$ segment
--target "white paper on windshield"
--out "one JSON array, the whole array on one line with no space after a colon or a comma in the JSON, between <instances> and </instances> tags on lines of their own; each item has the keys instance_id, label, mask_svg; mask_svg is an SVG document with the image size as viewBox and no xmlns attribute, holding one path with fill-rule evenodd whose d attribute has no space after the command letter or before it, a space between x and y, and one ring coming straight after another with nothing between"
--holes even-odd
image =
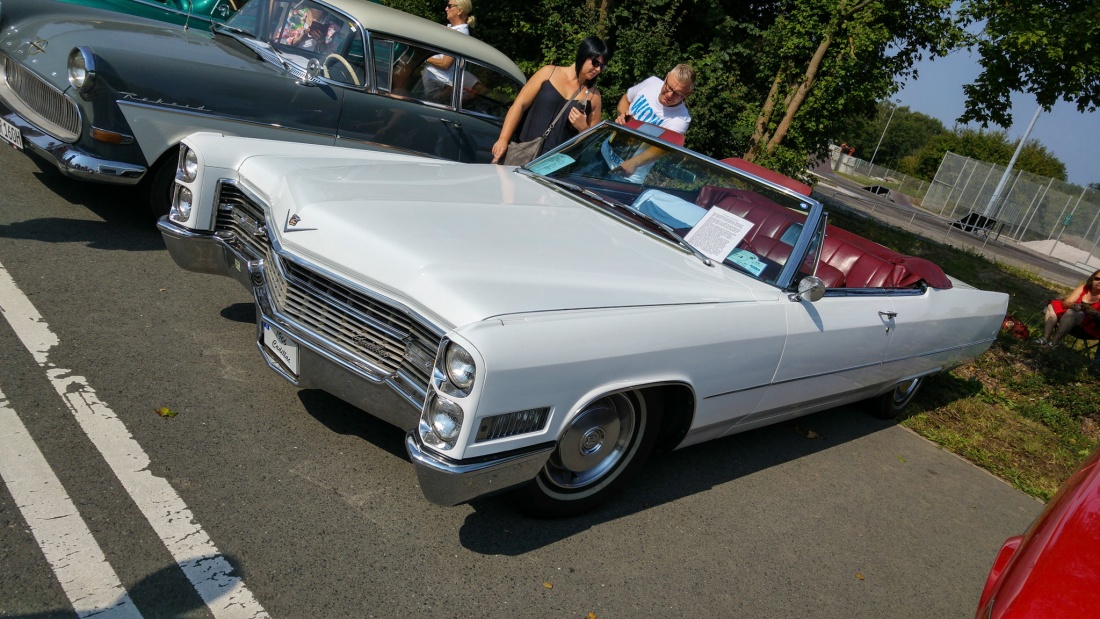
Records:
<instances>
[{"instance_id":1,"label":"white paper on windshield","mask_svg":"<svg viewBox=\"0 0 1100 619\"><path fill-rule=\"evenodd\" d=\"M684 237L687 242L708 257L719 262L723 261L744 238L752 227L752 223L745 219L719 208L711 208L702 218Z\"/></svg>"},{"instance_id":2,"label":"white paper on windshield","mask_svg":"<svg viewBox=\"0 0 1100 619\"><path fill-rule=\"evenodd\" d=\"M570 164L574 163L575 159L563 153L558 153L551 156L528 165L526 168L535 173L543 175L554 172Z\"/></svg>"}]
</instances>

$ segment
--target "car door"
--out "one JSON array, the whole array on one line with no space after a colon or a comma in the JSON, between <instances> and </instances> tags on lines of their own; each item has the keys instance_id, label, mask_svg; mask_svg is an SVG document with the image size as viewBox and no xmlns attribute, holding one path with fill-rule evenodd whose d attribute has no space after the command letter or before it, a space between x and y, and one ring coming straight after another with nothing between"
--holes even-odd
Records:
<instances>
[{"instance_id":1,"label":"car door","mask_svg":"<svg viewBox=\"0 0 1100 619\"><path fill-rule=\"evenodd\" d=\"M872 391L889 378L883 364L889 345L895 312L892 300L884 289L858 291L831 291L816 302L793 300L782 306L787 325L787 336L782 356L772 382L753 415L746 417L738 426L750 423L757 425L781 416L794 416L824 409L852 399L853 394Z\"/></svg>"},{"instance_id":2,"label":"car door","mask_svg":"<svg viewBox=\"0 0 1100 619\"><path fill-rule=\"evenodd\" d=\"M492 158L491 147L498 137L503 116L498 99L518 92L519 85L490 69L421 45L372 35L370 41L374 66L372 87L347 92L341 116L337 144L347 146L369 143L382 144L417 153L463 162L489 162ZM435 57L449 58L452 63L446 74L450 82L434 80L426 60ZM470 101L471 111L458 112L458 108Z\"/></svg>"}]
</instances>

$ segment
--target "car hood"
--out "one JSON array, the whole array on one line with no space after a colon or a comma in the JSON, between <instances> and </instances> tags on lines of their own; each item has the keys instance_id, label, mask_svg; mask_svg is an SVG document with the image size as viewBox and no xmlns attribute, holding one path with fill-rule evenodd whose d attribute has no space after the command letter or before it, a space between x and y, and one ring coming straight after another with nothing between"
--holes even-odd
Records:
<instances>
[{"instance_id":1,"label":"car hood","mask_svg":"<svg viewBox=\"0 0 1100 619\"><path fill-rule=\"evenodd\" d=\"M503 166L465 164L363 153L355 160L340 161L268 156L249 157L240 167L241 182L273 207L269 229L282 248L339 276L377 288L456 327L490 317L517 313L677 304L751 301L762 285L721 266L706 266L698 258L616 219L606 213Z\"/></svg>"}]
</instances>

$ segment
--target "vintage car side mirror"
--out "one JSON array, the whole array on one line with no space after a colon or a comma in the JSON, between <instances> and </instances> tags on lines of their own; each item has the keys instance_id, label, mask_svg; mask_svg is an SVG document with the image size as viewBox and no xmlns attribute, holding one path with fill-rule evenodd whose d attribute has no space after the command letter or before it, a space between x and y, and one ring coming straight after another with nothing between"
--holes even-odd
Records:
<instances>
[{"instance_id":1,"label":"vintage car side mirror","mask_svg":"<svg viewBox=\"0 0 1100 619\"><path fill-rule=\"evenodd\" d=\"M815 302L823 297L826 289L824 281L817 277L812 275L804 278L799 282L797 294L792 297L792 301L799 301L806 300L812 303Z\"/></svg>"},{"instance_id":2,"label":"vintage car side mirror","mask_svg":"<svg viewBox=\"0 0 1100 619\"><path fill-rule=\"evenodd\" d=\"M299 83L303 85L312 85L313 81L322 71L322 67L319 61L314 58L310 58L307 64L305 75Z\"/></svg>"}]
</instances>

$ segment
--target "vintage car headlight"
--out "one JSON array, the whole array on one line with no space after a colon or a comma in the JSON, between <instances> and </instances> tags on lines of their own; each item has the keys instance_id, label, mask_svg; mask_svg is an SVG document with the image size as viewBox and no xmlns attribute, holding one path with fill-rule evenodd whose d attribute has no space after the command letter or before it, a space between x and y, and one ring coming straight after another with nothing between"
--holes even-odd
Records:
<instances>
[{"instance_id":1,"label":"vintage car headlight","mask_svg":"<svg viewBox=\"0 0 1100 619\"><path fill-rule=\"evenodd\" d=\"M427 445L440 449L452 449L461 431L464 415L462 407L448 398L436 396L432 398L428 405L425 416L421 423L420 431L421 437Z\"/></svg>"},{"instance_id":2,"label":"vintage car headlight","mask_svg":"<svg viewBox=\"0 0 1100 619\"><path fill-rule=\"evenodd\" d=\"M173 199L169 215L172 220L180 222L186 222L189 218L191 213L193 201L193 196L192 191L188 188L177 185L174 192Z\"/></svg>"},{"instance_id":3,"label":"vintage car headlight","mask_svg":"<svg viewBox=\"0 0 1100 619\"><path fill-rule=\"evenodd\" d=\"M68 79L72 86L82 93L88 93L93 87L96 73L94 56L89 48L82 46L77 46L69 54L67 67Z\"/></svg>"},{"instance_id":4,"label":"vintage car headlight","mask_svg":"<svg viewBox=\"0 0 1100 619\"><path fill-rule=\"evenodd\" d=\"M181 151L178 166L177 175L177 179L188 183L192 182L196 179L198 170L198 162L197 153L185 145L181 145Z\"/></svg>"},{"instance_id":5,"label":"vintage car headlight","mask_svg":"<svg viewBox=\"0 0 1100 619\"><path fill-rule=\"evenodd\" d=\"M474 360L470 353L454 342L449 342L444 355L444 369L448 380L460 393L454 395L467 395L474 382L476 371Z\"/></svg>"}]
</instances>

